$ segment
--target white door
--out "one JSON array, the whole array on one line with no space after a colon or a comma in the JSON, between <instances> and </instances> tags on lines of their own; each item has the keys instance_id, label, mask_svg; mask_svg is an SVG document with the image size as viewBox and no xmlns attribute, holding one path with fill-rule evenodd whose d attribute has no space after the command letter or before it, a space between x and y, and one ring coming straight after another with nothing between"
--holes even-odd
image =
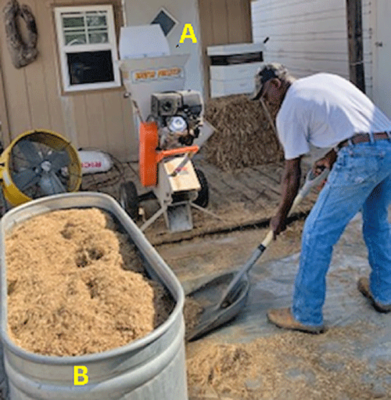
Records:
<instances>
[{"instance_id":1,"label":"white door","mask_svg":"<svg viewBox=\"0 0 391 400\"><path fill-rule=\"evenodd\" d=\"M373 41L372 45L373 53L373 84L373 99L376 105L391 119L391 25L390 21L391 15L391 0L377 0L374 2L373 17Z\"/></svg>"}]
</instances>

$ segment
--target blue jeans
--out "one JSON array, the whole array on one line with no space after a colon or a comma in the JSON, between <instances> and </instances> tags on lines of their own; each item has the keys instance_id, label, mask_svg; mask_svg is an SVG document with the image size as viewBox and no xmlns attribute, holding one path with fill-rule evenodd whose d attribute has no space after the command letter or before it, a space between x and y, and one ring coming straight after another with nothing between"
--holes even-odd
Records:
<instances>
[{"instance_id":1,"label":"blue jeans","mask_svg":"<svg viewBox=\"0 0 391 400\"><path fill-rule=\"evenodd\" d=\"M382 305L391 305L391 226L388 220L388 208L391 202L391 140L381 140L370 143L362 143L345 147L340 150L336 161L330 173L326 184L319 195L318 199L306 221L302 236L302 245L299 268L295 281L293 300L292 313L295 319L306 325L319 326L323 324L322 308L325 300L326 286L326 277L332 257L333 246L337 243L349 221L362 209L363 219L363 235L368 250L369 262L371 268L370 281L370 289L375 300Z\"/></svg>"}]
</instances>

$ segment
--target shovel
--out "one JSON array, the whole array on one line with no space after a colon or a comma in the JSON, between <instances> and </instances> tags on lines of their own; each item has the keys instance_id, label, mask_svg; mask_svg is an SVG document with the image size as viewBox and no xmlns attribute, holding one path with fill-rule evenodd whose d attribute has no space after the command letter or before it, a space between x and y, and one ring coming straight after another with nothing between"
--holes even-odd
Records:
<instances>
[{"instance_id":1,"label":"shovel","mask_svg":"<svg viewBox=\"0 0 391 400\"><path fill-rule=\"evenodd\" d=\"M218 277L204 284L190 293L187 297L194 300L201 305L207 304L202 312L198 324L187 334L186 339L192 341L197 339L234 318L244 306L247 299L250 285L248 273L264 252L273 239L273 231L270 231L267 235L264 240L256 249L248 260L238 272L231 272ZM307 175L305 183L297 195L291 208L289 215L295 210L302 200L306 197L313 187L315 187L328 177L329 169L324 169L320 175L316 176L311 169Z\"/></svg>"}]
</instances>

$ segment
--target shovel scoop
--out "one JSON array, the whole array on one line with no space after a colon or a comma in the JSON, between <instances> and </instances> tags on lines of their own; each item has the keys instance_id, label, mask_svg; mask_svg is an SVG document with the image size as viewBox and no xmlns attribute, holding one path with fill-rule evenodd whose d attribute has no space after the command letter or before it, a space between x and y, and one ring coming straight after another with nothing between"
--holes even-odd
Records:
<instances>
[{"instance_id":1,"label":"shovel scoop","mask_svg":"<svg viewBox=\"0 0 391 400\"><path fill-rule=\"evenodd\" d=\"M213 330L233 319L245 305L248 295L250 286L250 282L248 273L264 252L273 239L273 231L269 231L262 243L257 247L246 263L242 266L238 272L232 272L219 276L204 284L200 287L192 291L187 297L192 299L204 308L195 327L191 331L187 333L186 340L191 341L198 339ZM290 215L312 189L320 184L328 177L329 169L324 169L320 175L316 176L311 169L308 173L304 184L297 195L290 210Z\"/></svg>"}]
</instances>

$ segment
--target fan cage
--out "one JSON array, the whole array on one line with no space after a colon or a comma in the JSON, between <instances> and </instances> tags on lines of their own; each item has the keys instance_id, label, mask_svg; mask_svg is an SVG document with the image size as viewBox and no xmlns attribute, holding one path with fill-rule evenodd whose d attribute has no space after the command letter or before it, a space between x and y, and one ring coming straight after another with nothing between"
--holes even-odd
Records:
<instances>
[{"instance_id":1,"label":"fan cage","mask_svg":"<svg viewBox=\"0 0 391 400\"><path fill-rule=\"evenodd\" d=\"M22 141L27 140L37 145L43 155L47 154L51 151L61 152L66 151L70 161L66 167L67 173L61 175L61 180L67 192L74 192L78 190L81 184L82 171L81 164L77 151L68 140L59 134L48 130L35 130L26 132L15 139L6 150L6 156L4 162L4 168L9 174L13 188L6 189L4 194L9 201L14 205L23 203L23 202L45 196L41 193L37 193L33 196L29 190L23 191L15 184L13 178L19 169L27 166L31 167L26 157L24 166L23 156L18 148L18 144Z\"/></svg>"}]
</instances>

